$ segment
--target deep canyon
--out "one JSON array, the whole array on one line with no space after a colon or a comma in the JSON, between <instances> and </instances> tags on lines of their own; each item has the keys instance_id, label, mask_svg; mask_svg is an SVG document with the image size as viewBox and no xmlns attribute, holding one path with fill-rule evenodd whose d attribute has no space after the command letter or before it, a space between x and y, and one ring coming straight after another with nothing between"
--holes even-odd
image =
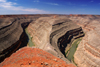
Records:
<instances>
[{"instance_id":1,"label":"deep canyon","mask_svg":"<svg viewBox=\"0 0 100 67\"><path fill-rule=\"evenodd\" d=\"M12 57L14 56L18 56L18 52L20 56L22 54L21 51L26 49L28 50L32 50L33 52L41 50L45 51L58 58L63 60L64 62L62 63L71 64L69 67L73 66L72 67L76 66L79 67L98 67L100 66L99 61L100 63L100 37L100 30L100 16L98 15L12 15L6 16L6 15L0 18L0 63L0 67L7 65L10 67L7 62L9 62L9 64L14 64L12 63L10 63ZM18 63L15 60L24 60L22 59L18 59L21 57L15 57L14 60L14 63ZM35 54L36 56L33 57L39 56ZM49 67L49 64L46 66ZM46 54L45 52L43 53ZM30 54L29 56L31 57ZM47 55L46 57L48 57ZM67 64L66 66L68 66ZM64 65L63 67L65 67ZM35 50L36 49L38 50ZM7 60L8 59L10 60ZM58 64L59 66L59 63Z\"/></svg>"}]
</instances>

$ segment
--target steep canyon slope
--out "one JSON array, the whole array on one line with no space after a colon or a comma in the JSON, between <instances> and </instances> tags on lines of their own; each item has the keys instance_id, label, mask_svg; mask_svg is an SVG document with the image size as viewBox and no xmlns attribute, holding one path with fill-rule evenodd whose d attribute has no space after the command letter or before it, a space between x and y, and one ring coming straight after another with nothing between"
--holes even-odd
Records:
<instances>
[{"instance_id":1,"label":"steep canyon slope","mask_svg":"<svg viewBox=\"0 0 100 67\"><path fill-rule=\"evenodd\" d=\"M24 27L26 27L30 22L35 20L36 19L38 18L36 17L33 18L32 16L26 17L22 16L24 17L20 17L10 18L12 17L8 18L10 17L6 18L0 18L0 62L6 57L10 55L20 47L28 45L27 44L27 40L28 38L24 31Z\"/></svg>"},{"instance_id":2,"label":"steep canyon slope","mask_svg":"<svg viewBox=\"0 0 100 67\"><path fill-rule=\"evenodd\" d=\"M40 18L32 24L30 25L30 24L28 28L30 28L32 30L32 32L30 31L32 36L33 35L33 41L34 43L38 43L38 48L40 48L45 50L48 51L50 53L62 59L68 63L68 60L66 61L63 54L62 53L64 53L64 50L65 48L63 48L64 47L64 45L62 45L62 44L64 44L65 42L66 41L66 43L68 43L68 40L67 39L69 35L71 35L71 33L69 34L67 32L69 32L70 30L75 30L76 29L76 32L78 32L78 33L75 33L75 34L78 34L81 33L82 31L79 32L78 30L81 26L85 34L85 37L82 39L81 43L79 45L74 55L74 61L77 64L78 67L99 67L100 66L99 62L100 62L99 56L100 57L99 55L100 55L99 48L100 45L99 45L100 44L99 42L100 40L99 37L100 37L100 35L99 34L100 32L99 31L100 29L99 30L100 22L99 22L100 16L92 15L91 16L90 15L78 15L76 16L76 15L73 15L73 16L63 16L63 17L60 16L60 17L52 18L50 19L50 17L49 18ZM45 46L41 48L42 42L44 43L44 45L49 45L45 47ZM40 32L43 28L46 31L40 33ZM65 36L64 35L67 35L67 37L65 38L66 40L64 41L64 40L62 40L62 39L64 39ZM80 34L80 35L76 36L77 38L78 36L80 37L80 36L83 36L83 34ZM43 36L43 35L46 35L47 37L46 37L47 39L45 39L45 36ZM75 26L75 24L79 25L79 26ZM52 24L52 29L50 29L50 28ZM49 31L49 34L47 34L47 31ZM40 34L43 34L43 35L39 36ZM74 35L74 32L72 32L73 34L72 35ZM74 37L71 38L71 41ZM73 25L71 25L71 21ZM48 38L50 39L48 42ZM35 34L32 34L32 32ZM47 22L46 24L45 22ZM46 25L48 23L48 25ZM68 25L67 27L66 25ZM39 31L37 31L38 29ZM42 40L41 38L43 38ZM36 40L35 42L34 40ZM58 44L57 42L59 42ZM52 45L50 46L50 44ZM65 46L67 46L67 44ZM50 46L49 48L48 46ZM39 25L40 22L40 25ZM49 30L48 27L49 27ZM61 40L60 40L61 37ZM58 41L61 41L61 42ZM58 19L58 18L60 18ZM64 19L64 18L66 18ZM41 19L43 19L41 20ZM59 19L61 19L59 20ZM68 22L70 22L68 23ZM75 22L73 23L73 22ZM68 26L70 26L68 27ZM67 28L69 28L67 29ZM66 29L64 30L64 29ZM67 30L69 30L67 31ZM66 32L64 33L64 32ZM48 37L48 36L50 36ZM49 43L51 43L49 44ZM61 43L63 43L61 44ZM70 20L69 19L70 19ZM67 22L67 23L66 22ZM51 25L50 25L51 24ZM49 25L49 26L48 26ZM35 27L36 26L36 27ZM47 26L47 27L46 26ZM50 26L50 27L49 27ZM71 27L72 26L72 27ZM75 27L74 26L75 26ZM70 29L71 28L71 29ZM32 29L33 29L33 30ZM48 30L47 29L48 29ZM65 34L66 33L66 34ZM68 34L68 35L67 34ZM42 36L42 37L41 37ZM37 39L37 40L36 40ZM47 41L46 40L47 40ZM62 41L61 41L62 40ZM60 44L59 43L60 43ZM61 46L62 45L62 46ZM39 47L40 46L40 47ZM50 48L51 47L51 48ZM53 51L53 52L52 52Z\"/></svg>"},{"instance_id":3,"label":"steep canyon slope","mask_svg":"<svg viewBox=\"0 0 100 67\"><path fill-rule=\"evenodd\" d=\"M71 17L69 18L78 24L78 25L82 26L82 27L85 32L85 36L82 40L78 47L74 56L74 59L78 66L79 67L100 67L100 63L99 65L100 61L100 16L90 16L92 17L86 16L82 17L82 16L77 17L73 16L75 17Z\"/></svg>"},{"instance_id":4,"label":"steep canyon slope","mask_svg":"<svg viewBox=\"0 0 100 67\"><path fill-rule=\"evenodd\" d=\"M42 49L48 52L61 59L67 62L68 63L70 62L64 57L63 53L65 52L65 48L67 45L67 43L68 39L76 38L73 36L77 36L80 34L78 33L82 31L81 27L77 25L70 20L63 17L54 18L52 17L42 17L37 20L29 24L28 29L28 31L32 38L32 40L35 45L35 47ZM62 38L62 40L66 39L66 40L65 44L61 45L63 44L58 44L58 39L63 36L65 35L65 38ZM61 49L63 49L62 51L61 53ZM60 47L63 46L65 47ZM71 38L70 37L71 35Z\"/></svg>"},{"instance_id":5,"label":"steep canyon slope","mask_svg":"<svg viewBox=\"0 0 100 67\"><path fill-rule=\"evenodd\" d=\"M0 65L6 65L10 67L10 66L14 67L13 66L17 64L20 66L20 65L24 66L21 64L29 64L25 66L29 66L34 64L33 63L28 63L31 61L25 62L23 62L21 61L26 60L30 60L29 56L30 58L31 57L29 53L31 51L34 55L35 58L36 57L40 55L38 53L37 56L34 52L41 51L40 49L44 50L50 53L44 53L43 55L47 54L51 53L53 55L61 59L67 63L71 63L67 58L66 60L65 54L66 48L71 48L72 44L73 41L78 38L83 37L82 41L79 44L73 57L74 57L74 61L77 65L79 67L100 67L100 63L99 65L100 59L100 27L100 16L98 15L65 15L63 16L59 15L53 16L55 15L44 15L38 16L34 15L36 16L22 16L3 18L0 19L0 61L4 59L9 53L11 56L8 59L10 60L4 60ZM29 38L27 36L25 32L25 28L27 28L27 30L35 46L31 47L26 47L19 50L18 49L22 47L27 46ZM24 51L24 53L26 52L28 55L29 57L28 58L22 57L24 59L19 59L20 57L19 55L23 55L22 54L23 50L28 50L28 52L27 51ZM17 56L18 53L19 58L15 57L13 62L14 62L14 64L10 63L11 59L14 56ZM39 62L39 63L36 62L35 64L42 64L43 67L43 65L45 61L43 61L43 63ZM18 51L14 54L12 55L10 54L12 53L16 51L17 49ZM6 64L8 61L10 64L10 65ZM21 62L23 63L18 63L19 61ZM46 64L47 66L48 67L49 64ZM33 58L32 62L34 59L34 58ZM36 61L39 61L37 60L35 59ZM16 61L14 60L18 60L18 61ZM48 57L50 56L45 56ZM49 60L52 62L50 59ZM72 63L71 65L73 66ZM84 35L85 33L85 37ZM41 57L37 57L39 58Z\"/></svg>"}]
</instances>

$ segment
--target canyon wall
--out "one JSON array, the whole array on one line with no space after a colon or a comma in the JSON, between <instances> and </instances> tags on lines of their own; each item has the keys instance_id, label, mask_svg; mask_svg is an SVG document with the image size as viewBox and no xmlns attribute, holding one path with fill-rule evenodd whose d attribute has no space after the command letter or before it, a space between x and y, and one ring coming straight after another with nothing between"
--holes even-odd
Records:
<instances>
[{"instance_id":1,"label":"canyon wall","mask_svg":"<svg viewBox=\"0 0 100 67\"><path fill-rule=\"evenodd\" d=\"M7 18L7 19L0 19L0 20L2 20L2 22L0 22L2 26L1 26L2 28L0 28L0 59L3 59L7 53L8 54L10 52L14 50L8 50L14 48L15 49L13 46L15 46L15 45L18 46L18 45L16 45L20 38L21 33L22 34L23 30L22 31L21 24L14 20L14 21L11 21L10 18ZM2 27L3 26L3 27Z\"/></svg>"},{"instance_id":2,"label":"canyon wall","mask_svg":"<svg viewBox=\"0 0 100 67\"><path fill-rule=\"evenodd\" d=\"M81 27L77 25L70 20L65 17L62 16L62 17L55 18L51 17L42 17L35 21L29 24L28 28L27 28L30 35L31 35L33 43L35 44L35 47L42 49L48 52L61 59L62 59L68 63L70 63L65 57L61 51L59 51L63 48L60 48L59 44L58 46L58 39L63 36L67 33L68 33L69 31L69 33L67 36L70 34L74 32L78 32L79 33L82 29L81 28ZM79 29L80 31L78 31ZM70 33L69 30L70 31L71 31ZM66 45L67 47L67 44Z\"/></svg>"},{"instance_id":3,"label":"canyon wall","mask_svg":"<svg viewBox=\"0 0 100 67\"><path fill-rule=\"evenodd\" d=\"M67 31L64 35L59 38L58 41L57 45L62 53L66 56L65 53L66 55L66 53L72 46L73 41L79 38L82 38L84 36L84 32L83 32L81 27L71 30Z\"/></svg>"},{"instance_id":4,"label":"canyon wall","mask_svg":"<svg viewBox=\"0 0 100 67\"><path fill-rule=\"evenodd\" d=\"M30 16L28 17L22 17L8 18L0 18L0 62L4 60L3 59L7 57L8 56L9 56L18 49L24 46L27 46L28 38L26 34L25 33L24 28L27 27L28 24L32 21L36 20L38 17L34 17Z\"/></svg>"},{"instance_id":5,"label":"canyon wall","mask_svg":"<svg viewBox=\"0 0 100 67\"><path fill-rule=\"evenodd\" d=\"M98 67L100 66L99 63L100 61L99 57L100 59L99 53L100 55L99 48L99 43L100 45L99 40L100 40L99 37L100 37L99 32L100 34L99 30L100 30L99 28L100 24L99 25L100 21L99 23L100 16L86 16L88 15L80 16L82 15L78 16L79 15L75 16L76 15L72 16L60 16L55 18L51 17L47 18L40 18L36 21L29 25L29 31L33 38L33 41L36 45L39 48L43 49L56 56L62 59L68 63L69 63L68 60L66 61L63 54L61 54L65 51L61 52L62 49L60 48L64 46L65 45L61 45L63 44L62 42L65 42L63 40L64 35L66 35L69 31L77 29L79 29L81 26L85 34L85 36L80 43L74 55L74 60L78 67ZM44 47L41 48L42 43L45 44ZM42 29L46 31L42 32ZM46 36L46 39L44 35L48 36L47 38ZM60 41L60 40L61 39L62 43L58 41ZM65 37L65 39L67 38L69 37ZM45 25L48 24L47 26ZM34 34L31 33L33 32ZM70 35L69 33L68 36ZM64 47L63 49L65 49ZM77 26L78 25L80 26ZM49 26L49 29L48 28ZM48 32L49 31L49 34ZM49 39L51 40L48 40Z\"/></svg>"},{"instance_id":6,"label":"canyon wall","mask_svg":"<svg viewBox=\"0 0 100 67\"><path fill-rule=\"evenodd\" d=\"M55 48L55 52L56 50L58 54L58 57L64 60L66 59L64 55L65 55L65 49L68 45L68 41L69 43L72 42L67 40L71 39L70 40L74 38L74 33L80 33L78 32L82 31L81 27L77 25L70 20L68 19L63 19L65 18L61 19L59 18L57 21L56 19L54 23L56 23L58 24L54 24L52 27L52 33L50 35L50 41L51 45ZM71 38L68 36L72 35ZM61 41L64 43L59 42ZM78 36L78 35L79 34L75 35ZM57 23L58 21L59 23ZM64 41L65 39L65 43ZM65 38L62 38L63 37ZM71 47L71 44L70 45Z\"/></svg>"},{"instance_id":7,"label":"canyon wall","mask_svg":"<svg viewBox=\"0 0 100 67\"><path fill-rule=\"evenodd\" d=\"M99 32L100 28L100 20L99 22L100 16L96 17L98 16L94 16L90 17L86 16L85 17L79 16L81 17L70 17L71 21L72 20L82 27L85 32L85 36L80 43L74 55L74 60L76 63L78 67L100 67L100 63L99 65L100 61L100 30Z\"/></svg>"},{"instance_id":8,"label":"canyon wall","mask_svg":"<svg viewBox=\"0 0 100 67\"><path fill-rule=\"evenodd\" d=\"M61 16L47 17L43 17L39 18L39 16L19 16L12 18L13 17L5 18L0 18L0 61L2 60L8 55L14 52L20 48L26 46L27 46L28 40L28 38L26 34L25 33L25 29L28 25L28 28L27 29L30 35L35 46L32 47L34 47L42 49L65 61L67 62L65 63L70 63L70 61L65 58L64 53L65 47L67 47L69 43L71 44L73 40L79 37L84 35L83 32L85 32L85 35L82 40L78 46L78 47L74 55L74 60L78 67L100 67L100 63L99 65L100 59L100 24L100 16L96 15L90 15L92 16L84 15L70 15L65 16Z\"/></svg>"}]
</instances>

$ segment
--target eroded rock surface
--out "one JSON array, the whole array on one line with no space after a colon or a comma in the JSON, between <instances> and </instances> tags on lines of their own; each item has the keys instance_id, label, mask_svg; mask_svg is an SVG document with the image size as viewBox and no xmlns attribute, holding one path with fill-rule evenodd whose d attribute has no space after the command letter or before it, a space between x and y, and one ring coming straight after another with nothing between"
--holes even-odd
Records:
<instances>
[{"instance_id":1,"label":"eroded rock surface","mask_svg":"<svg viewBox=\"0 0 100 67\"><path fill-rule=\"evenodd\" d=\"M99 32L100 28L100 16L93 16L89 17L89 16L82 17L82 16L77 17L73 16L75 17L70 17L70 19L71 19L77 23L78 25L82 26L82 27L85 32L85 36L79 45L74 56L74 59L78 66L79 67L100 67L100 30Z\"/></svg>"},{"instance_id":2,"label":"eroded rock surface","mask_svg":"<svg viewBox=\"0 0 100 67\"><path fill-rule=\"evenodd\" d=\"M1 23L1 25L3 25L1 26L2 28L0 28L0 61L1 61L1 59L3 59L5 57L5 55L7 55L9 52L13 51L13 49L12 48L14 48L17 47L18 45L17 43L19 43L19 40L22 33L24 31L22 30L21 24L16 21L13 22L13 21L10 21L10 19L8 20L8 19L3 19L3 20L1 18L2 22L0 22ZM6 26L4 26L6 24ZM2 26L3 26L3 27ZM11 49L11 50L10 50Z\"/></svg>"},{"instance_id":3,"label":"eroded rock surface","mask_svg":"<svg viewBox=\"0 0 100 67\"><path fill-rule=\"evenodd\" d=\"M65 57L63 54L64 54L64 50L68 45L66 44L69 44L75 39L79 37L84 35L83 32L83 31L85 32L85 36L80 43L74 55L74 60L78 67L100 67L100 63L99 65L100 59L100 24L100 16L98 15L72 15L68 16L69 15L65 16L61 16L47 17L43 17L39 18L37 15L37 17L29 16L24 17L22 16L11 18L5 18L7 19L1 18L0 21L0 59L6 56L6 54L10 53L19 47L23 44L28 44L23 42L27 42L27 38L26 41L24 37L26 37L24 33L23 33L25 28L26 28L28 24L29 24L28 28L27 28L30 35L31 35L33 43L34 43L35 47L42 49L65 61L68 63L70 63ZM31 57L31 59L29 57L24 59L20 59L19 60L20 57L15 60L19 59L18 61L18 62L14 60L15 61L11 60L15 63L13 65L10 61L5 60L3 63L0 64L5 65L6 65L11 67L19 65L19 66L25 64L29 64L25 66L30 66L31 64L29 60L37 60L36 59ZM36 51L33 48L30 48L28 49L30 51L32 49L32 52ZM28 60L27 62L21 62L24 60ZM18 52L20 53L24 52L19 50ZM10 64L11 65L5 64L8 62L10 63ZM19 56L15 54L11 56ZM40 66L41 66L41 62L39 62ZM19 62L21 63L17 64L15 64ZM42 67L44 64L43 62L42 65L43 63ZM25 49L27 51L26 47ZM47 61L48 63L50 62L48 61ZM33 63L32 64L34 67ZM40 49L39 51L41 51ZM45 60L44 58L43 60ZM35 64L37 64L36 62ZM40 19L37 19L38 18ZM26 52L28 54L29 52L28 53Z\"/></svg>"},{"instance_id":4,"label":"eroded rock surface","mask_svg":"<svg viewBox=\"0 0 100 67\"><path fill-rule=\"evenodd\" d=\"M63 22L66 22L65 19L63 19L60 17L60 21L58 18L50 18L52 19L45 18L45 21L42 17L42 21L41 22L39 18L36 22L33 23L33 26L32 25L28 26L31 27L32 30L32 27L33 27L34 30L30 32L34 32L34 34L37 34L33 36L33 39L35 36L35 39L38 39L36 40L38 44L38 46L42 45L42 42L46 44L44 45L49 44L49 47L51 43L52 46L50 47L52 48L48 48L47 46L43 48L41 49L43 49L60 58L64 57L60 51L58 50L59 46L58 44L57 46L57 42L60 37L63 37L64 34L68 32L66 31L70 31L71 30L80 28L78 27L82 27L82 28L85 33L85 37L82 40L82 41L79 45L74 55L74 59L75 63L79 66L77 67L99 67L100 65L99 63L100 61L99 57L100 58L99 54L100 56L99 48L100 44L99 46L100 42L99 44L100 38L99 40L100 34L99 36L100 30L99 32L100 28L99 29L100 24L99 22L100 16L90 15L92 16L82 15L75 15L71 16L62 16L64 17L62 18L66 18L67 22L71 22L67 20L69 20L70 19L72 23L73 21L74 23L80 26L73 27L74 25L72 25L72 26L73 29L71 29L70 30L71 26L71 25L69 25L70 27L68 29L68 30L67 29L68 26L66 28L66 24L68 24ZM45 29L45 34L44 32L41 33L45 35L47 31L50 31L50 33L46 35L49 36L50 36L50 40L51 41L46 41L48 38L46 40L44 39L40 39L42 38L38 36L41 35L36 33L38 33L37 31L39 28L40 27L44 29ZM50 28L48 25L47 29L49 27L49 29L50 30L46 30L45 28L46 26L44 22L44 21L47 22L46 24L48 23L50 26ZM49 51L52 49L54 50L53 52ZM34 38L33 40L34 44L35 43ZM40 25L38 25L39 21L40 23ZM56 21L58 20L58 22L54 22ZM36 25L34 26L34 23ZM36 26L37 26L39 27L34 27ZM55 33L52 32L56 31L55 32ZM63 32L63 33L60 32L64 31ZM52 26L52 29L50 29L51 28ZM50 44L48 43L50 42ZM55 50L55 54L54 52ZM37 22L37 25L36 24ZM52 47L53 46L53 48Z\"/></svg>"},{"instance_id":5,"label":"eroded rock surface","mask_svg":"<svg viewBox=\"0 0 100 67\"><path fill-rule=\"evenodd\" d=\"M49 53L37 48L25 47L19 50L15 53L13 54L8 58L0 64L0 67L77 67L72 64L68 64L62 60L56 57Z\"/></svg>"},{"instance_id":6,"label":"eroded rock surface","mask_svg":"<svg viewBox=\"0 0 100 67\"><path fill-rule=\"evenodd\" d=\"M63 37L63 41L65 38L67 42L67 39L71 34L72 36L73 37L69 39L76 38L73 36L77 36L79 33L80 32L82 31L81 27L77 25L70 20L63 17L54 18L50 17L43 17L41 18L40 18L37 20L33 22L28 26L28 30L32 38L32 40L35 45L35 46L48 52L52 54L61 59L62 59L68 63L70 62L66 59L61 51L62 48L64 53L64 51L65 47L61 47L61 45L63 46L67 46L67 43L65 44L66 45L58 44L58 39L65 35L67 36L64 38Z\"/></svg>"},{"instance_id":7,"label":"eroded rock surface","mask_svg":"<svg viewBox=\"0 0 100 67\"><path fill-rule=\"evenodd\" d=\"M20 47L28 45L27 44L27 42L28 38L24 31L24 28L32 21L36 20L38 18L36 17L31 17L33 16L27 17L23 17L25 16L21 17L9 18L0 18L0 62L6 57L10 55Z\"/></svg>"}]
</instances>

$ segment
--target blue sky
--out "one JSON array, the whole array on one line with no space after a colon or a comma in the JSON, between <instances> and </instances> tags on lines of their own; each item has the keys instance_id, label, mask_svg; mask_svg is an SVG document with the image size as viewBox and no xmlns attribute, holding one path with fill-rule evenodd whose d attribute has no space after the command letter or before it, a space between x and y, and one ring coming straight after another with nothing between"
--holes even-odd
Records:
<instances>
[{"instance_id":1,"label":"blue sky","mask_svg":"<svg viewBox=\"0 0 100 67\"><path fill-rule=\"evenodd\" d=\"M91 14L100 15L100 0L0 0L0 15L13 14Z\"/></svg>"}]
</instances>

